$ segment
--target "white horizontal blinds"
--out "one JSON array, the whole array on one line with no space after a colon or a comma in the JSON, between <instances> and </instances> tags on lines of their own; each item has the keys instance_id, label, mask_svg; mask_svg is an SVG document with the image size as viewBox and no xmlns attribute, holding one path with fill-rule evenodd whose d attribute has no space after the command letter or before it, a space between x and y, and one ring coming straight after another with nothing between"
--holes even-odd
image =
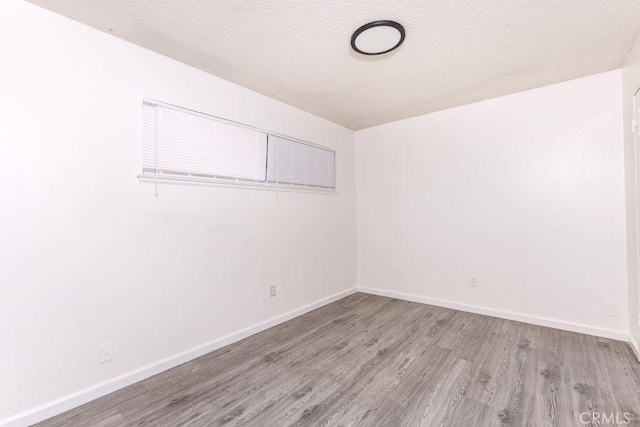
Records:
<instances>
[{"instance_id":1,"label":"white horizontal blinds","mask_svg":"<svg viewBox=\"0 0 640 427\"><path fill-rule=\"evenodd\" d=\"M178 177L209 178L220 180L259 182L264 183L266 176L267 146L267 133L180 108L145 102L143 107L144 111L143 150L143 163L144 173L158 174L164 178Z\"/></svg>"},{"instance_id":2,"label":"white horizontal blinds","mask_svg":"<svg viewBox=\"0 0 640 427\"><path fill-rule=\"evenodd\" d=\"M319 156L318 152L321 151L317 148L309 145L304 146L305 150L305 158L306 162L305 175L305 184L313 186L318 186L318 182Z\"/></svg>"},{"instance_id":3,"label":"white horizontal blinds","mask_svg":"<svg viewBox=\"0 0 640 427\"><path fill-rule=\"evenodd\" d=\"M155 106L145 103L143 105L143 172L151 172L155 173L156 165L156 126L155 122L156 114Z\"/></svg>"},{"instance_id":4,"label":"white horizontal blinds","mask_svg":"<svg viewBox=\"0 0 640 427\"><path fill-rule=\"evenodd\" d=\"M292 182L292 151L291 140L275 136L269 135L269 154L268 152L269 163L267 169L268 182L273 183L280 182L278 183L291 184Z\"/></svg>"},{"instance_id":5,"label":"white horizontal blinds","mask_svg":"<svg viewBox=\"0 0 640 427\"><path fill-rule=\"evenodd\" d=\"M335 152L329 152L329 184L330 182L329 187L336 189L336 165Z\"/></svg>"},{"instance_id":6,"label":"white horizontal blinds","mask_svg":"<svg viewBox=\"0 0 640 427\"><path fill-rule=\"evenodd\" d=\"M325 150L320 150L318 153L318 185L321 187L335 188L335 154L333 151Z\"/></svg>"},{"instance_id":7,"label":"white horizontal blinds","mask_svg":"<svg viewBox=\"0 0 640 427\"><path fill-rule=\"evenodd\" d=\"M269 135L268 169L268 182L284 185L300 186L331 189L335 188L335 153L330 150L286 138Z\"/></svg>"},{"instance_id":8,"label":"white horizontal blinds","mask_svg":"<svg viewBox=\"0 0 640 427\"><path fill-rule=\"evenodd\" d=\"M254 130L231 125L222 125L218 122L219 125L215 147L215 157L218 162L216 169L216 174L222 178L236 178L259 182L264 182L266 173L267 139L267 135Z\"/></svg>"},{"instance_id":9,"label":"white horizontal blinds","mask_svg":"<svg viewBox=\"0 0 640 427\"><path fill-rule=\"evenodd\" d=\"M294 184L302 185L306 184L306 171L307 167L306 163L306 146L302 144L294 142L291 142L291 171L292 177L291 183Z\"/></svg>"}]
</instances>

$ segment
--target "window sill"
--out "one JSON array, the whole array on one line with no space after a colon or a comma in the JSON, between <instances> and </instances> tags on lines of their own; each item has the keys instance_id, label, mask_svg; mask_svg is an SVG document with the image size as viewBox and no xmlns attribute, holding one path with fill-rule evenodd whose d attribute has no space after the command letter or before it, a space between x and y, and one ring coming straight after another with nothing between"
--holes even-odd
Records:
<instances>
[{"instance_id":1,"label":"window sill","mask_svg":"<svg viewBox=\"0 0 640 427\"><path fill-rule=\"evenodd\" d=\"M307 193L329 195L338 195L339 191L332 189L323 189L315 187L311 187L290 185L280 185L280 186L258 183L238 181L227 181L208 179L202 179L190 177L176 177L158 176L147 174L138 174L137 176L139 183L144 183L178 185L189 185L210 187L233 188L284 192Z\"/></svg>"}]
</instances>

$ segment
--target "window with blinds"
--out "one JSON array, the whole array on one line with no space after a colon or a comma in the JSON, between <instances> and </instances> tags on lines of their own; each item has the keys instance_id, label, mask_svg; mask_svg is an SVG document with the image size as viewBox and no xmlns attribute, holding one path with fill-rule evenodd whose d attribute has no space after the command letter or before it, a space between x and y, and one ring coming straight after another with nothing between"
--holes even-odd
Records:
<instances>
[{"instance_id":1,"label":"window with blinds","mask_svg":"<svg viewBox=\"0 0 640 427\"><path fill-rule=\"evenodd\" d=\"M251 127L193 111L153 101L144 100L143 108L143 177L166 181L190 181L257 185L275 187L326 190L335 190L335 152L326 148L285 137L268 133Z\"/></svg>"},{"instance_id":2,"label":"window with blinds","mask_svg":"<svg viewBox=\"0 0 640 427\"><path fill-rule=\"evenodd\" d=\"M268 141L267 182L272 183L277 183L281 185L302 186L330 189L335 189L335 153L327 149L291 140L286 138L270 135Z\"/></svg>"}]
</instances>

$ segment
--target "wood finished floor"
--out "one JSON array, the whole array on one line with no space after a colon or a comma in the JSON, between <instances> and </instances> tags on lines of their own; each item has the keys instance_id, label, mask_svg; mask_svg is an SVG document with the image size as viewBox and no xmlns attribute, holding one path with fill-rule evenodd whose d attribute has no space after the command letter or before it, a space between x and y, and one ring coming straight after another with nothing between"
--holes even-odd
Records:
<instances>
[{"instance_id":1,"label":"wood finished floor","mask_svg":"<svg viewBox=\"0 0 640 427\"><path fill-rule=\"evenodd\" d=\"M104 397L44 422L40 426L302 426L388 425L393 426L581 426L579 415L584 412L618 413L621 422L626 411L631 419L630 425L640 425L640 365L626 343L421 304L358 293Z\"/></svg>"}]
</instances>

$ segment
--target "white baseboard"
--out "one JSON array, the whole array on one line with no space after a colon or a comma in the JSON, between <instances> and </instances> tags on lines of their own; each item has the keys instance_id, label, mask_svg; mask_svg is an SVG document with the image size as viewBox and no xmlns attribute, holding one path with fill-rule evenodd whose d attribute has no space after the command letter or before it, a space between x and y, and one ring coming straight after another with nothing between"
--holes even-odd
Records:
<instances>
[{"instance_id":1,"label":"white baseboard","mask_svg":"<svg viewBox=\"0 0 640 427\"><path fill-rule=\"evenodd\" d=\"M478 306L437 299L367 287L358 287L358 291L360 292L426 304L489 316L558 329L601 337L622 341L629 341L628 333L624 331L597 327L554 319L494 309Z\"/></svg>"},{"instance_id":2,"label":"white baseboard","mask_svg":"<svg viewBox=\"0 0 640 427\"><path fill-rule=\"evenodd\" d=\"M637 358L640 363L640 347L634 337L630 334L629 333L628 338L629 344Z\"/></svg>"},{"instance_id":3,"label":"white baseboard","mask_svg":"<svg viewBox=\"0 0 640 427\"><path fill-rule=\"evenodd\" d=\"M225 346L233 343L299 316L330 303L357 292L356 287L336 294L273 318L187 350L86 388L34 408L4 419L0 421L0 427L19 427L28 426L62 413L96 399L184 363Z\"/></svg>"}]
</instances>

